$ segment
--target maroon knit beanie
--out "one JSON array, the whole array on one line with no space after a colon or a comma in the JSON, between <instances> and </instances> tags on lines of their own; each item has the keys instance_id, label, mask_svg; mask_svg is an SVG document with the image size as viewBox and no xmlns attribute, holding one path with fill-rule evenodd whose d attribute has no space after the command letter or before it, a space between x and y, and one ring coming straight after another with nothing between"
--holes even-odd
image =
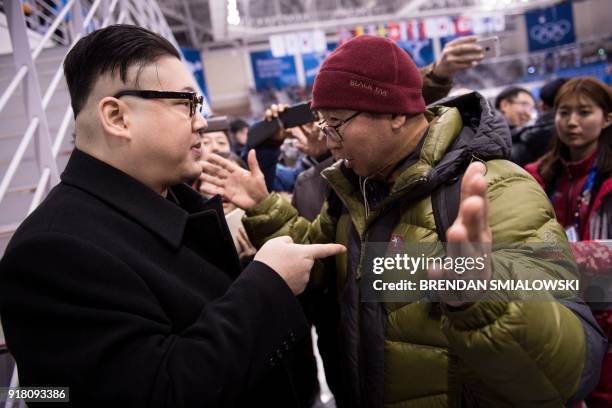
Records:
<instances>
[{"instance_id":1,"label":"maroon knit beanie","mask_svg":"<svg viewBox=\"0 0 612 408\"><path fill-rule=\"evenodd\" d=\"M311 109L342 109L378 113L397 113L416 114L425 112L425 105L422 93L422 79L419 71L407 53L390 40L368 35L363 35L350 40L332 52L324 61L314 82Z\"/></svg>"}]
</instances>

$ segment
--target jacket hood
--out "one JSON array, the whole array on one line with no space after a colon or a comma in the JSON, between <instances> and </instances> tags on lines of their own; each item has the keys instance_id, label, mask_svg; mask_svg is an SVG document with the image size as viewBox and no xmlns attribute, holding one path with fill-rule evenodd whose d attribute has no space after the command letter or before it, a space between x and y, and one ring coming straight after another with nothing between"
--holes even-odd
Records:
<instances>
[{"instance_id":1,"label":"jacket hood","mask_svg":"<svg viewBox=\"0 0 612 408\"><path fill-rule=\"evenodd\" d=\"M439 101L429 106L426 114L431 124L431 130L425 138L432 138L440 148L429 157L425 149L429 141L425 140L421 156L421 160L425 159L431 167L428 177L435 186L460 174L472 159L484 161L496 159L509 159L511 155L511 135L509 127L501 114L495 110L483 96L476 92L472 92L458 97L450 97ZM436 125L440 125L445 128L452 124L455 132L444 132L444 129L436 129Z\"/></svg>"}]
</instances>

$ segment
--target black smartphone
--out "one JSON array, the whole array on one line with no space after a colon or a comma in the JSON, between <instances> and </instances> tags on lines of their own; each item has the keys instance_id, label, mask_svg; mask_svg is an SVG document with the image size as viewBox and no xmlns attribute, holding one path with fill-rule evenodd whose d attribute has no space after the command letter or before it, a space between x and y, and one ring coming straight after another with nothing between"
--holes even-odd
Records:
<instances>
[{"instance_id":1,"label":"black smartphone","mask_svg":"<svg viewBox=\"0 0 612 408\"><path fill-rule=\"evenodd\" d=\"M206 133L221 131L227 131L229 128L229 122L227 116L218 116L206 118L208 125L207 129L203 132Z\"/></svg>"},{"instance_id":2,"label":"black smartphone","mask_svg":"<svg viewBox=\"0 0 612 408\"><path fill-rule=\"evenodd\" d=\"M305 102L291 106L279 114L279 117L285 128L290 128L310 123L317 120L312 111L310 107L310 101Z\"/></svg>"},{"instance_id":3,"label":"black smartphone","mask_svg":"<svg viewBox=\"0 0 612 408\"><path fill-rule=\"evenodd\" d=\"M264 142L275 134L280 130L281 126L278 118L277 118L270 121L263 120L255 123L249 127L247 137L247 145L251 148L255 147Z\"/></svg>"},{"instance_id":4,"label":"black smartphone","mask_svg":"<svg viewBox=\"0 0 612 408\"><path fill-rule=\"evenodd\" d=\"M249 129L247 143L249 147L255 147L262 143L275 134L281 129L281 123L284 128L290 128L310 123L317 120L310 108L310 101L297 104L289 107L279 114L279 118L269 121L264 120L254 123Z\"/></svg>"}]
</instances>

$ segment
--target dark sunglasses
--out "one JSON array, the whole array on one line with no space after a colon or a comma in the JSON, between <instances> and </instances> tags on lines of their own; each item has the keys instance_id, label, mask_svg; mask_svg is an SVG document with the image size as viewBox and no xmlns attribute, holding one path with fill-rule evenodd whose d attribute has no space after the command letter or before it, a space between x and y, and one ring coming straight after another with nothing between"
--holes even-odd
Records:
<instances>
[{"instance_id":1,"label":"dark sunglasses","mask_svg":"<svg viewBox=\"0 0 612 408\"><path fill-rule=\"evenodd\" d=\"M166 91L144 90L125 90L117 93L112 97L118 98L125 96L132 96L147 99L184 99L189 101L190 105L190 117L193 117L199 105L199 112L202 112L203 100L203 96L199 96L194 92L180 92Z\"/></svg>"}]
</instances>

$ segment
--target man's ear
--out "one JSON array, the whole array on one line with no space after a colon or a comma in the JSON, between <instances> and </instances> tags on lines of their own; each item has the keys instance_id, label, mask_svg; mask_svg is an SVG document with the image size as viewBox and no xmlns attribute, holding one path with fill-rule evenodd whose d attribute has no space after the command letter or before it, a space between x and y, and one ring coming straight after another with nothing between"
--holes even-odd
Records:
<instances>
[{"instance_id":1,"label":"man's ear","mask_svg":"<svg viewBox=\"0 0 612 408\"><path fill-rule=\"evenodd\" d=\"M500 112L505 113L509 105L510 105L510 101L507 100L507 99L503 99L505 100L500 101L500 106L499 111L502 111Z\"/></svg>"},{"instance_id":2,"label":"man's ear","mask_svg":"<svg viewBox=\"0 0 612 408\"><path fill-rule=\"evenodd\" d=\"M131 139L129 128L130 118L128 105L116 98L110 96L102 98L98 104L98 108L97 113L102 127L107 134L124 139Z\"/></svg>"},{"instance_id":3,"label":"man's ear","mask_svg":"<svg viewBox=\"0 0 612 408\"><path fill-rule=\"evenodd\" d=\"M393 131L398 130L406 124L407 120L408 119L406 115L402 114L393 114L391 118L391 126Z\"/></svg>"}]
</instances>

